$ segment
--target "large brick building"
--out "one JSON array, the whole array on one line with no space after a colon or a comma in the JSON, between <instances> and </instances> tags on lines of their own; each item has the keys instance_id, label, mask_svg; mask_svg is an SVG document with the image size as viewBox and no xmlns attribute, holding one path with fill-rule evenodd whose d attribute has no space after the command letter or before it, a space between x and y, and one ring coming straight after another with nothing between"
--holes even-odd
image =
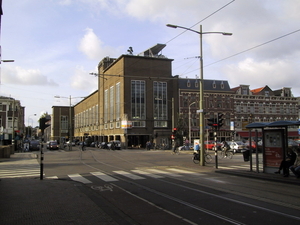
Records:
<instances>
[{"instance_id":1,"label":"large brick building","mask_svg":"<svg viewBox=\"0 0 300 225\"><path fill-rule=\"evenodd\" d=\"M190 137L192 141L199 138L199 91L199 79L181 78L172 75L172 61L159 53L166 45L158 44L138 55L122 55L118 58L106 57L99 62L96 77L90 77L98 83L98 89L71 108L71 136L81 141L87 138L97 142L117 140L122 141L122 147L145 147L146 141L151 141L157 145L166 145L170 147L172 130L176 127L180 133L181 141ZM213 130L207 124L207 119L215 118L218 113L224 114L224 124L218 133L219 140L247 138L248 134L244 127L251 122L269 122L281 120L299 120L299 100L292 95L291 88L284 88L272 91L268 86L250 91L249 85L242 85L232 89L227 81L219 80L204 80L204 115L205 139L213 140ZM54 112L53 117L60 116L54 120L53 130L62 131L62 124L59 125L55 122L65 123L63 128L70 127L66 124L69 117L69 106ZM292 135L296 136L294 128ZM58 135L66 135L65 132Z\"/></svg>"}]
</instances>

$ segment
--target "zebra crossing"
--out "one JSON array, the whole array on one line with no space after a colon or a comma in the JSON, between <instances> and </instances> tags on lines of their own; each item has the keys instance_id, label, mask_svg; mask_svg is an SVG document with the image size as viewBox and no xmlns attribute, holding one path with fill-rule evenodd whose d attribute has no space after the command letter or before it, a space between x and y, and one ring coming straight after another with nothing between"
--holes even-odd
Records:
<instances>
[{"instance_id":1,"label":"zebra crossing","mask_svg":"<svg viewBox=\"0 0 300 225\"><path fill-rule=\"evenodd\" d=\"M119 170L117 171L112 171L109 175L102 172L97 171L86 174L80 175L82 174L70 174L66 176L74 181L76 181L85 184L89 184L93 183L91 180L91 175L105 182L115 182L120 180L123 178L128 178L132 180L143 180L149 178L160 179L169 177L173 178L177 178L189 176L201 177L205 179L211 179L208 174L204 173L191 171L182 169L175 168L157 169L148 168L146 169L136 169L128 171ZM59 179L56 175L51 177L45 177L51 179Z\"/></svg>"},{"instance_id":2,"label":"zebra crossing","mask_svg":"<svg viewBox=\"0 0 300 225\"><path fill-rule=\"evenodd\" d=\"M28 177L35 177L40 175L40 166L37 160L35 159L25 159L27 160L9 161L5 161L0 163L0 179L3 178L9 178Z\"/></svg>"}]
</instances>

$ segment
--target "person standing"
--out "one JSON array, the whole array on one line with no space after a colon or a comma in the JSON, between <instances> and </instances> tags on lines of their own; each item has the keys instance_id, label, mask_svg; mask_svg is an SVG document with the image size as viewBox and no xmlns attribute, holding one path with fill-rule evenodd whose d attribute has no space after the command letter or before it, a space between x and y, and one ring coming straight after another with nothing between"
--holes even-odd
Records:
<instances>
[{"instance_id":1,"label":"person standing","mask_svg":"<svg viewBox=\"0 0 300 225\"><path fill-rule=\"evenodd\" d=\"M295 161L294 165L290 166L290 168L289 169L294 173L297 178L300 178L300 148L298 148L297 151L297 157Z\"/></svg>"}]
</instances>

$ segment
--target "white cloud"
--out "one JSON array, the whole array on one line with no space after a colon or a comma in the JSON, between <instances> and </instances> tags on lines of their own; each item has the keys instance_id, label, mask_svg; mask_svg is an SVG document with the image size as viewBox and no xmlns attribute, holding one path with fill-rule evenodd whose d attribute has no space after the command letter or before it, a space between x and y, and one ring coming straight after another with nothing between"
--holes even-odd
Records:
<instances>
[{"instance_id":1,"label":"white cloud","mask_svg":"<svg viewBox=\"0 0 300 225\"><path fill-rule=\"evenodd\" d=\"M94 77L92 76L86 71L81 67L77 66L75 69L74 75L71 79L71 86L76 89L80 90L84 90L90 92L94 91L98 89L98 81L97 77Z\"/></svg>"},{"instance_id":2,"label":"white cloud","mask_svg":"<svg viewBox=\"0 0 300 225\"><path fill-rule=\"evenodd\" d=\"M71 5L72 4L72 0L60 0L59 3L61 5Z\"/></svg>"},{"instance_id":3,"label":"white cloud","mask_svg":"<svg viewBox=\"0 0 300 225\"><path fill-rule=\"evenodd\" d=\"M16 67L9 66L11 67L8 67L2 68L2 82L6 83L7 84L12 84L33 85L37 85L54 86L58 86L58 84L52 80L47 78L45 75L43 75L39 69L25 69L18 66Z\"/></svg>"},{"instance_id":4,"label":"white cloud","mask_svg":"<svg viewBox=\"0 0 300 225\"><path fill-rule=\"evenodd\" d=\"M300 82L297 78L300 67L297 63L289 60L274 60L262 61L258 62L250 58L248 58L236 64L232 64L228 66L223 70L227 77L232 88L241 84L245 84L250 85L250 88L253 89L261 87L268 85L272 89L278 89L284 87L299 87ZM293 92L299 94L299 90L295 88Z\"/></svg>"},{"instance_id":5,"label":"white cloud","mask_svg":"<svg viewBox=\"0 0 300 225\"><path fill-rule=\"evenodd\" d=\"M90 59L102 60L104 57L112 55L114 57L119 54L118 49L109 46L105 46L105 45L97 36L91 28L87 28L84 37L81 39L79 49L82 52Z\"/></svg>"}]
</instances>

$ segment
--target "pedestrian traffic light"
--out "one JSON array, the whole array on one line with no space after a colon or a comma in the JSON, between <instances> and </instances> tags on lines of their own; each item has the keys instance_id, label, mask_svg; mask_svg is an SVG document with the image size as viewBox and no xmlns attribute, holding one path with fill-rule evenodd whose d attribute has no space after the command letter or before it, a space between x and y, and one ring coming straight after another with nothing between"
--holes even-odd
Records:
<instances>
[{"instance_id":1,"label":"pedestrian traffic light","mask_svg":"<svg viewBox=\"0 0 300 225\"><path fill-rule=\"evenodd\" d=\"M172 131L173 135L176 135L177 131L177 128L173 128L173 133Z\"/></svg>"},{"instance_id":2,"label":"pedestrian traffic light","mask_svg":"<svg viewBox=\"0 0 300 225\"><path fill-rule=\"evenodd\" d=\"M223 120L224 113L223 115L223 113L218 113L217 119L217 123L218 125L217 126L219 130L223 125L224 118Z\"/></svg>"}]
</instances>

